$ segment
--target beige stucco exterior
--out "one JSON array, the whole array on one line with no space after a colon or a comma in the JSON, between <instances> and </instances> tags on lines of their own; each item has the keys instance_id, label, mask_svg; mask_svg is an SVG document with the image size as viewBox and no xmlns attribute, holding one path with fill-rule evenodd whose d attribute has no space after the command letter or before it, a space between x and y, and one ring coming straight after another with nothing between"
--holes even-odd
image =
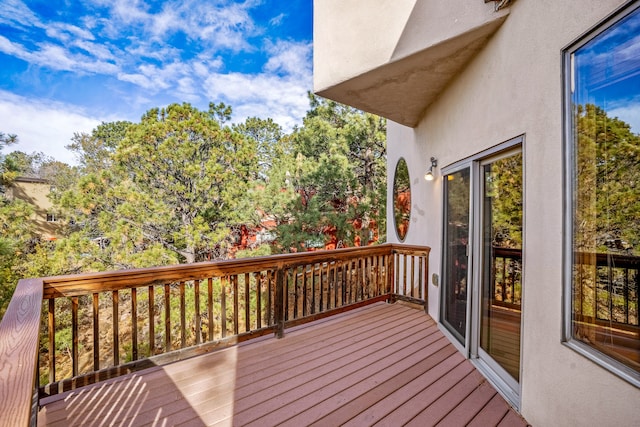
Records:
<instances>
[{"instance_id":1,"label":"beige stucco exterior","mask_svg":"<svg viewBox=\"0 0 640 427\"><path fill-rule=\"evenodd\" d=\"M524 134L524 266L520 412L533 426L616 426L637 425L640 412L640 389L562 344L563 309L563 172L562 49L626 2L622 0L569 0L559 1L517 0L508 10L497 12L482 0L448 1L368 1L366 11L349 1L315 0L316 89L321 94L403 123L388 122L388 167L391 172L400 157L407 159L412 185L412 205L411 222L405 243L431 245L430 269L439 275L441 267L443 202L441 168ZM387 109L403 110L403 102L386 102L387 91L383 84L377 93L374 85L388 78L388 73L404 76L421 58L407 64L407 69L393 65L396 57L406 57L431 47L441 32L444 39L456 40L458 36L489 24L490 35L465 62L448 71L451 75L430 99L417 120L397 120L401 112L386 114ZM428 73L413 81L405 79L400 95L414 93L424 94L423 85L439 85L440 77L429 78ZM398 241L392 229L392 176L388 176L388 241ZM430 284L429 313L438 320L438 287ZM427 182L422 178L433 155L439 160L435 181ZM332 33L352 19L354 23L346 33L337 36ZM360 97L357 92L365 85L370 92ZM452 47L446 51L454 55L459 51ZM461 26L450 24L460 19Z\"/></svg>"},{"instance_id":2,"label":"beige stucco exterior","mask_svg":"<svg viewBox=\"0 0 640 427\"><path fill-rule=\"evenodd\" d=\"M8 197L22 200L32 205L34 209L31 220L34 222L36 231L45 239L55 238L59 226L58 222L47 221L47 214L52 212L53 205L51 201L48 197L52 185L46 180L36 178L20 177L13 181L7 192Z\"/></svg>"}]
</instances>

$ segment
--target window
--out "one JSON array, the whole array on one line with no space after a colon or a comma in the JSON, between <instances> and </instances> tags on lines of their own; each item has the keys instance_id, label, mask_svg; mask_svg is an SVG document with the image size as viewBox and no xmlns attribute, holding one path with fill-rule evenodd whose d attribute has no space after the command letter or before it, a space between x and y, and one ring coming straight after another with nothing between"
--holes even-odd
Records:
<instances>
[{"instance_id":1,"label":"window","mask_svg":"<svg viewBox=\"0 0 640 427\"><path fill-rule=\"evenodd\" d=\"M410 222L411 210L411 191L409 173L407 164L404 158L400 158L397 163L394 176L393 192L394 214L394 221L397 235L400 242L404 241L407 234Z\"/></svg>"},{"instance_id":2,"label":"window","mask_svg":"<svg viewBox=\"0 0 640 427\"><path fill-rule=\"evenodd\" d=\"M640 215L640 4L636 2L617 13L564 51L565 70L566 158L567 217L565 224L567 231L566 260L565 339L570 346L640 387L640 325L639 321Z\"/></svg>"}]
</instances>

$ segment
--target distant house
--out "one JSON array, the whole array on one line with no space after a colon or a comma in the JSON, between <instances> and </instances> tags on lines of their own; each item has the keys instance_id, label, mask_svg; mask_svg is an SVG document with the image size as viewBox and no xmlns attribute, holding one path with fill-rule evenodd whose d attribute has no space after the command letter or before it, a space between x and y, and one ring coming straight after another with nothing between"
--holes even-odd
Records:
<instances>
[{"instance_id":1,"label":"distant house","mask_svg":"<svg viewBox=\"0 0 640 427\"><path fill-rule=\"evenodd\" d=\"M60 227L60 223L53 209L53 205L48 196L51 190L51 184L47 180L38 178L26 177L18 177L13 182L6 190L5 197L12 199L18 199L26 202L30 204L34 207L34 212L32 219L36 227L37 232L45 239L52 240L56 238L57 232Z\"/></svg>"},{"instance_id":2,"label":"distant house","mask_svg":"<svg viewBox=\"0 0 640 427\"><path fill-rule=\"evenodd\" d=\"M388 241L431 246L428 311L463 355L471 360L524 417L534 425L559 426L638 425L640 418L640 326L639 321L640 207L640 1L614 0L513 1L467 0L372 0L368 1L316 0L314 4L314 91L320 95L387 118L388 170L392 172L403 158L408 164L411 206L404 189L397 189L394 214L394 176L388 176Z\"/></svg>"}]
</instances>

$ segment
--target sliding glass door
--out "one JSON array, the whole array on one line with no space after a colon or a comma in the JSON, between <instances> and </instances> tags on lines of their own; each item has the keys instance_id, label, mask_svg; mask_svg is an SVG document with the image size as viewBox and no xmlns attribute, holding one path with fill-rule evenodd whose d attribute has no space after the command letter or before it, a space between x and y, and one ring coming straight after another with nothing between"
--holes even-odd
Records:
<instances>
[{"instance_id":1,"label":"sliding glass door","mask_svg":"<svg viewBox=\"0 0 640 427\"><path fill-rule=\"evenodd\" d=\"M444 176L445 213L444 234L444 254L442 322L447 328L459 341L464 346L466 342L468 302L470 271L468 267L470 219L470 167L455 172Z\"/></svg>"},{"instance_id":2,"label":"sliding glass door","mask_svg":"<svg viewBox=\"0 0 640 427\"><path fill-rule=\"evenodd\" d=\"M476 360L503 390L517 407L519 398L522 279L523 217L523 157L520 137L501 146L443 170L444 215L443 234L443 255L440 322L459 343L467 355Z\"/></svg>"},{"instance_id":3,"label":"sliding glass door","mask_svg":"<svg viewBox=\"0 0 640 427\"><path fill-rule=\"evenodd\" d=\"M479 357L491 365L512 388L519 382L520 362L521 308L522 284L522 219L523 215L522 152L508 154L504 157L481 162L480 195L481 229L479 333Z\"/></svg>"}]
</instances>

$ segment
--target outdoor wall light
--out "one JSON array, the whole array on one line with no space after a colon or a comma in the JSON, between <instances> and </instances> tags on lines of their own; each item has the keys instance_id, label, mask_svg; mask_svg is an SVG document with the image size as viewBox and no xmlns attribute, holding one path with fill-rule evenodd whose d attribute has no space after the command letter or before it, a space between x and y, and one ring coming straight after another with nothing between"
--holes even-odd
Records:
<instances>
[{"instance_id":1,"label":"outdoor wall light","mask_svg":"<svg viewBox=\"0 0 640 427\"><path fill-rule=\"evenodd\" d=\"M437 159L434 157L430 157L431 165L428 170L425 174L424 177L426 181L430 181L434 180L434 177L433 172L435 168L437 165Z\"/></svg>"}]
</instances>

